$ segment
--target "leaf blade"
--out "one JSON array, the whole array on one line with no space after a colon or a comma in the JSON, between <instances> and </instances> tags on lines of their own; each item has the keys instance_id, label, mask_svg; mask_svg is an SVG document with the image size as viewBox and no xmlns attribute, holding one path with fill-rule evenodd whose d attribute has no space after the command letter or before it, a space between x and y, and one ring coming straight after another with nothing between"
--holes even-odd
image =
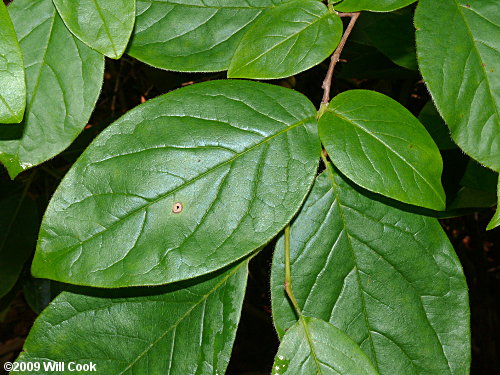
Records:
<instances>
[{"instance_id":1,"label":"leaf blade","mask_svg":"<svg viewBox=\"0 0 500 375\"><path fill-rule=\"evenodd\" d=\"M402 8L416 1L416 0L353 0L345 0L340 3L336 5L334 5L334 9L341 12L373 11L376 12L388 12Z\"/></svg>"},{"instance_id":2,"label":"leaf blade","mask_svg":"<svg viewBox=\"0 0 500 375\"><path fill-rule=\"evenodd\" d=\"M247 260L230 269L207 278L189 283L149 289L140 289L138 296L126 296L134 291L116 291L125 297L112 297L114 291L102 291L92 295L64 292L55 299L37 320L25 344L23 352L16 361L56 361L86 363L91 359L99 373L114 374L129 374L150 372L166 374L193 373L223 373L228 363L240 316L247 278ZM65 373L72 373L67 368ZM45 373L42 368L39 374Z\"/></svg>"},{"instance_id":3,"label":"leaf blade","mask_svg":"<svg viewBox=\"0 0 500 375\"><path fill-rule=\"evenodd\" d=\"M340 41L342 34L342 22L337 15L329 12L325 5L315 0L298 0L288 2L267 11L261 16L245 34L232 58L228 73L228 78L240 78L273 79L287 77L304 71L326 59L334 50Z\"/></svg>"},{"instance_id":4,"label":"leaf blade","mask_svg":"<svg viewBox=\"0 0 500 375\"><path fill-rule=\"evenodd\" d=\"M422 125L411 113L398 103L382 94L364 90L350 90L335 97L330 103L326 112L319 121L319 129L320 137L332 161L339 170L360 186L370 190L404 202L437 210L445 210L445 200L444 191L440 181L442 170L442 160L438 149L430 136Z\"/></svg>"},{"instance_id":5,"label":"leaf blade","mask_svg":"<svg viewBox=\"0 0 500 375\"><path fill-rule=\"evenodd\" d=\"M488 17L498 11L498 3L494 1L455 1L449 0L437 2L425 0L419 2L415 17L418 61L422 75L432 95L438 109L450 129L452 137L461 149L479 162L496 171L500 171L500 117L497 110L500 105L500 97L493 89L499 85L497 56L500 49L499 40L500 31L498 23ZM444 27L435 28L436 23ZM450 34L443 30L454 30Z\"/></svg>"},{"instance_id":6,"label":"leaf blade","mask_svg":"<svg viewBox=\"0 0 500 375\"><path fill-rule=\"evenodd\" d=\"M243 0L224 0L220 1L182 0L138 0L136 25L129 49L128 54L150 65L164 69L187 72L210 72L226 70L229 66L230 60L239 42L248 28L261 14L265 10L288 0L258 0L251 3Z\"/></svg>"},{"instance_id":7,"label":"leaf blade","mask_svg":"<svg viewBox=\"0 0 500 375\"><path fill-rule=\"evenodd\" d=\"M273 375L285 374L306 375L314 373L320 375L377 375L378 373L368 358L355 342L334 326L324 321L315 318L306 317L298 322L287 331L282 340L273 366ZM309 360L312 356L314 360Z\"/></svg>"},{"instance_id":8,"label":"leaf blade","mask_svg":"<svg viewBox=\"0 0 500 375\"><path fill-rule=\"evenodd\" d=\"M381 374L426 374L430 373L451 374L467 374L470 363L470 338L467 287L459 261L436 219L405 212L376 201L373 196L359 191L344 178L335 173L332 180L325 172L319 176L305 204L291 227L291 269L295 296L304 315L311 316L328 321L343 331L357 342L370 358ZM295 323L296 317L283 291L284 269L283 252L283 239L279 239L273 261L271 281L273 318L279 335Z\"/></svg>"},{"instance_id":9,"label":"leaf blade","mask_svg":"<svg viewBox=\"0 0 500 375\"><path fill-rule=\"evenodd\" d=\"M9 12L20 39L25 61L27 89L27 107L24 119L20 126L1 126L0 131L0 161L7 167L10 177L14 178L21 172L45 161L56 155L67 147L86 125L100 92L104 68L104 60L103 56L87 47L73 36L67 29L57 14L52 2L48 0L29 1L19 0L9 6Z\"/></svg>"},{"instance_id":10,"label":"leaf blade","mask_svg":"<svg viewBox=\"0 0 500 375\"><path fill-rule=\"evenodd\" d=\"M70 31L82 41L90 47L113 59L118 59L123 55L133 30L135 19L135 0L114 0L110 1L94 0L85 0L77 2L69 0L53 0L59 14Z\"/></svg>"},{"instance_id":11,"label":"leaf blade","mask_svg":"<svg viewBox=\"0 0 500 375\"><path fill-rule=\"evenodd\" d=\"M305 97L290 90L270 85L243 81L212 81L183 88L147 102L130 112L101 133L65 177L48 208L41 230L32 270L34 275L77 284L109 286L155 285L190 278L216 270L237 260L264 244L283 228L299 208L312 183L318 165L319 141L316 133L315 108Z\"/></svg>"},{"instance_id":12,"label":"leaf blade","mask_svg":"<svg viewBox=\"0 0 500 375\"><path fill-rule=\"evenodd\" d=\"M26 104L26 88L24 74L24 65L22 53L18 42L16 33L5 4L3 2L0 6L0 24L3 28L0 37L0 123L18 123L22 121Z\"/></svg>"}]
</instances>

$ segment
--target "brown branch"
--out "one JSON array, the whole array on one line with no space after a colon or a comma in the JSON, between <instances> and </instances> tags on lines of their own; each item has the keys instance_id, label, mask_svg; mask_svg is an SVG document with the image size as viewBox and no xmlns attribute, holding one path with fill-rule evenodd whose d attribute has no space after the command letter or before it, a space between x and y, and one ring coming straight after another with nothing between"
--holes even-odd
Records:
<instances>
[{"instance_id":1,"label":"brown branch","mask_svg":"<svg viewBox=\"0 0 500 375\"><path fill-rule=\"evenodd\" d=\"M337 13L341 17L351 17L350 21L344 33L340 42L332 56L328 70L322 86L324 93L321 105L324 106L328 104L330 100L330 93L333 75L336 64L339 62L341 53L354 26L360 14L358 11L354 13Z\"/></svg>"}]
</instances>

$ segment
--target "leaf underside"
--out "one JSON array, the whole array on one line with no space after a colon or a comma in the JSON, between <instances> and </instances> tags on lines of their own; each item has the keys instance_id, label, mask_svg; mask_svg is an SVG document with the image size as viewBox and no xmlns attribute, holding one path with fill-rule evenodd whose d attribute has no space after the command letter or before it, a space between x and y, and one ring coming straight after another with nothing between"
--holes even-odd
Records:
<instances>
[{"instance_id":1,"label":"leaf underside","mask_svg":"<svg viewBox=\"0 0 500 375\"><path fill-rule=\"evenodd\" d=\"M240 316L247 278L247 260L233 268L201 281L139 290L144 295L132 297L111 297L115 291L100 291L101 296L93 296L64 292L55 299L40 315L29 334L18 362L59 362L94 363L99 374L113 375L132 374L163 374L167 375L190 374L223 374L228 363ZM42 367L41 371L19 372L23 374L46 374ZM60 374L74 374L67 368ZM125 290L114 294L133 293Z\"/></svg>"},{"instance_id":2,"label":"leaf underside","mask_svg":"<svg viewBox=\"0 0 500 375\"><path fill-rule=\"evenodd\" d=\"M104 68L104 57L86 46L70 33L56 12L51 0L17 0L7 7L21 43L26 70L27 100L26 113L21 125L6 125L0 127L0 160L7 168L12 179L22 171L39 164L55 156L68 147L86 125L100 92Z\"/></svg>"},{"instance_id":3,"label":"leaf underside","mask_svg":"<svg viewBox=\"0 0 500 375\"><path fill-rule=\"evenodd\" d=\"M318 165L319 150L314 107L307 98L289 89L255 82L226 80L209 82L183 88L147 102L131 111L101 133L73 166L60 185L48 207L42 225L32 270L34 276L83 285L117 287L136 285L156 285L190 278L216 270L243 257L272 239L290 220L301 205L313 181Z\"/></svg>"},{"instance_id":4,"label":"leaf underside","mask_svg":"<svg viewBox=\"0 0 500 375\"><path fill-rule=\"evenodd\" d=\"M355 190L346 179L335 173L331 177L325 172L318 177L303 207L291 227L291 270L295 296L304 315L328 321L343 331L359 344L382 375L407 374L468 374L470 355L469 310L466 283L458 258L436 219L402 211L379 202ZM276 246L272 269L272 308L275 325L280 336L296 322L296 316L283 290L284 271L283 238Z\"/></svg>"}]
</instances>

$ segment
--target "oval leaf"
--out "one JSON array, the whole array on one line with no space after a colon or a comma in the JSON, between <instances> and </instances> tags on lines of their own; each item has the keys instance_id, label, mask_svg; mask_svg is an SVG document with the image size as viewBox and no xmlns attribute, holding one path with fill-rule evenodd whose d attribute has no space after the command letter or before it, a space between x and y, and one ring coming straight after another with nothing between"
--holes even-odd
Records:
<instances>
[{"instance_id":1,"label":"oval leaf","mask_svg":"<svg viewBox=\"0 0 500 375\"><path fill-rule=\"evenodd\" d=\"M320 120L319 130L321 139L334 164L343 173L357 184L367 189L404 202L437 210L445 210L445 200L444 191L440 181L443 165L439 150L421 123L407 110L400 104L386 96L375 92L364 90L351 90L334 97Z\"/></svg>"},{"instance_id":2,"label":"oval leaf","mask_svg":"<svg viewBox=\"0 0 500 375\"><path fill-rule=\"evenodd\" d=\"M323 375L378 375L370 360L355 342L341 331L327 322L314 318L304 317L291 328L284 336L277 353L273 367L272 375L308 375L312 374Z\"/></svg>"},{"instance_id":3,"label":"oval leaf","mask_svg":"<svg viewBox=\"0 0 500 375\"><path fill-rule=\"evenodd\" d=\"M22 171L46 161L64 150L76 137L86 125L100 92L104 68L104 60L103 56L84 45L68 31L50 0L16 0L8 8L17 33L20 39L26 67L27 95L27 107L25 116L21 126L0 126L0 160L7 168L12 179Z\"/></svg>"},{"instance_id":4,"label":"oval leaf","mask_svg":"<svg viewBox=\"0 0 500 375\"><path fill-rule=\"evenodd\" d=\"M0 123L18 123L22 121L26 103L26 90L23 58L15 30L4 3L0 1L0 99Z\"/></svg>"},{"instance_id":5,"label":"oval leaf","mask_svg":"<svg viewBox=\"0 0 500 375\"><path fill-rule=\"evenodd\" d=\"M40 371L19 372L23 374L46 374L50 373L73 374L66 365L71 361L81 364L93 363L98 374L114 375L131 374L163 374L167 375L190 374L223 374L228 363L240 316L247 276L247 261L231 269L201 282L192 281L165 287L138 290L148 294L134 297L111 298L112 291L100 291L101 296L90 296L66 292L59 295L37 319L24 345L24 350L17 362L37 362L43 365ZM67 371L44 371L43 366L65 361ZM125 290L117 293L125 294L132 292Z\"/></svg>"},{"instance_id":6,"label":"oval leaf","mask_svg":"<svg viewBox=\"0 0 500 375\"><path fill-rule=\"evenodd\" d=\"M136 0L130 0L53 0L59 14L70 31L82 41L89 46L109 57L116 59L120 58L124 52L134 27Z\"/></svg>"},{"instance_id":7,"label":"oval leaf","mask_svg":"<svg viewBox=\"0 0 500 375\"><path fill-rule=\"evenodd\" d=\"M374 200L356 190L337 174L322 173L317 179L309 196L291 228L291 272L295 295L303 314L328 321L343 331L357 342L370 358L381 374L391 375L398 374L468 374L470 354L469 312L466 283L459 260L437 220L397 209ZM296 322L296 316L283 291L284 270L283 255L283 238L277 244L272 267L272 303L275 325L280 336Z\"/></svg>"},{"instance_id":8,"label":"oval leaf","mask_svg":"<svg viewBox=\"0 0 500 375\"><path fill-rule=\"evenodd\" d=\"M417 0L345 0L334 6L335 10L341 12L354 12L361 11L388 12L402 8L416 1Z\"/></svg>"},{"instance_id":9,"label":"oval leaf","mask_svg":"<svg viewBox=\"0 0 500 375\"><path fill-rule=\"evenodd\" d=\"M288 0L163 0L159 1L143 0L137 0L137 15L136 24L128 53L132 56L148 64L165 69L190 72L199 71L205 72L226 70L237 47L246 30L259 16L265 10Z\"/></svg>"},{"instance_id":10,"label":"oval leaf","mask_svg":"<svg viewBox=\"0 0 500 375\"><path fill-rule=\"evenodd\" d=\"M156 285L190 278L216 270L244 256L273 238L295 214L301 205L314 179L318 163L319 143L316 131L315 108L307 98L291 90L261 83L241 81L212 81L183 88L150 101L134 109L102 132L74 165L60 185L48 207L42 226L32 271L35 276L77 284L113 287L137 285Z\"/></svg>"},{"instance_id":11,"label":"oval leaf","mask_svg":"<svg viewBox=\"0 0 500 375\"><path fill-rule=\"evenodd\" d=\"M420 0L417 9L415 19L417 30L417 51L420 70L439 111L450 129L453 139L465 152L483 164L500 172L500 117L498 111L500 104L500 96L497 89L500 85L498 56L500 51L500 24L493 14L498 14L500 10L499 2L495 0Z\"/></svg>"},{"instance_id":12,"label":"oval leaf","mask_svg":"<svg viewBox=\"0 0 500 375\"><path fill-rule=\"evenodd\" d=\"M318 64L330 56L340 41L342 34L342 23L338 15L329 12L325 5L315 0L295 0L269 10L262 15L246 33L239 45L231 62L227 77L242 78L270 79L287 77L301 72Z\"/></svg>"}]
</instances>

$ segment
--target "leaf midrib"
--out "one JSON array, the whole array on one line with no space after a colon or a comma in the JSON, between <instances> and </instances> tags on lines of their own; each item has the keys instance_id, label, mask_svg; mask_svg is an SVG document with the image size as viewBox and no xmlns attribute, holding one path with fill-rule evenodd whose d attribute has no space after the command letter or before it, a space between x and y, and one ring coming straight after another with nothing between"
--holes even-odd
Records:
<instances>
[{"instance_id":1,"label":"leaf midrib","mask_svg":"<svg viewBox=\"0 0 500 375\"><path fill-rule=\"evenodd\" d=\"M142 211L150 206L159 202L169 196L186 187L225 165L230 164L247 153L265 144L275 138L312 120L315 120L315 115L302 120L283 129L282 129L271 136L266 138L245 150L222 162L210 168L206 171L191 179L185 182L171 190L166 192L156 199L149 201L145 204L131 211L124 216L107 227L103 230L98 232L74 245L61 249L60 252L64 251L65 253L83 245L83 244L104 233L136 213Z\"/></svg>"},{"instance_id":2,"label":"leaf midrib","mask_svg":"<svg viewBox=\"0 0 500 375\"><path fill-rule=\"evenodd\" d=\"M107 24L97 0L92 0L101 19L103 23L103 26L110 42L112 48L116 58L117 57L120 56L119 55L116 49L115 44L111 35Z\"/></svg>"}]
</instances>

